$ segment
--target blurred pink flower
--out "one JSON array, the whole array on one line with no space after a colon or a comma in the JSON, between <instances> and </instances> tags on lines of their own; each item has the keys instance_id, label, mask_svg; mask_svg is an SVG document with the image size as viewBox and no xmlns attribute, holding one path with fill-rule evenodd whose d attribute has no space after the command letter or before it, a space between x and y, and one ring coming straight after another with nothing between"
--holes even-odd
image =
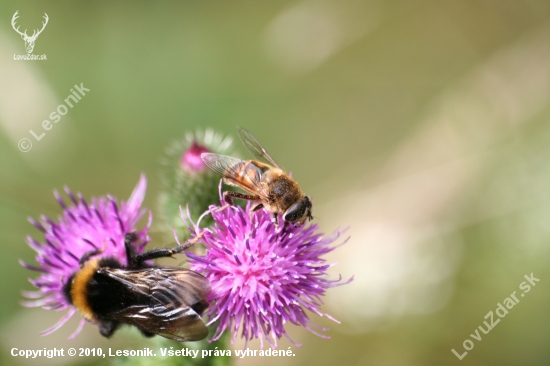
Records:
<instances>
[{"instance_id":1,"label":"blurred pink flower","mask_svg":"<svg viewBox=\"0 0 550 366\"><path fill-rule=\"evenodd\" d=\"M181 167L189 173L201 172L208 168L207 167L201 158L201 154L204 153L211 152L207 148L198 144L194 141L189 149L185 151L181 159Z\"/></svg>"}]
</instances>

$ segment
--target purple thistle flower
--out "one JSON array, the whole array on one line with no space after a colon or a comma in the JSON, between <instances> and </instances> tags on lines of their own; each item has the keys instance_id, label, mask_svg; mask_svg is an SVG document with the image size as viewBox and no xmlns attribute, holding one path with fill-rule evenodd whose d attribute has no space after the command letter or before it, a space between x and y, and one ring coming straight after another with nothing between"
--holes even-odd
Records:
<instances>
[{"instance_id":1,"label":"purple thistle flower","mask_svg":"<svg viewBox=\"0 0 550 366\"><path fill-rule=\"evenodd\" d=\"M146 211L141 209L147 185L146 178L142 175L129 200L119 204L115 198L109 196L91 199L89 204L80 193L76 196L65 186L65 192L73 203L67 206L57 191L53 193L63 210L63 214L56 223L43 215L39 222L31 218L28 219L35 227L44 233L44 243L40 243L31 237L27 237L28 245L37 252L36 260L39 266L35 266L19 261L23 267L42 273L38 278L28 280L39 290L35 291L24 291L22 295L35 300L23 302L24 307L41 307L45 309L61 311L70 308L68 312L52 327L41 333L43 335L51 334L67 322L78 310L64 297L63 286L71 276L80 269L79 262L84 254L96 250L103 250L102 255L117 258L121 263L126 264L126 252L124 244L124 234L135 231L138 236L136 252L141 254L149 239L147 234L151 221L150 212L148 225L140 231L136 231L135 226ZM83 318L77 329L68 339L72 339L78 335L86 322Z\"/></svg>"},{"instance_id":2,"label":"purple thistle flower","mask_svg":"<svg viewBox=\"0 0 550 366\"><path fill-rule=\"evenodd\" d=\"M277 228L272 221L270 214L263 209L252 214L250 202L245 208L234 206L217 207L213 205L190 229L193 237L203 233L201 240L206 246L205 256L188 254L191 269L204 274L212 284L211 305L208 313L210 318L209 325L219 322L212 340L218 340L226 330L232 332L232 344L240 330L246 341L259 338L263 349L263 338L267 339L272 348L277 348L277 340L284 335L297 346L287 335L284 325L288 322L298 325L323 338L330 338L313 329L327 330L312 323L305 311L308 310L320 316L325 316L338 323L335 319L319 310L322 303L320 297L329 288L349 283L353 278L345 282L341 282L341 276L335 280L326 279L327 269L334 264L326 264L322 256L336 248L332 245L345 231L337 231L326 237L317 233L317 225L296 227L289 224ZM209 212L215 221L214 227L201 229L199 225L201 219Z\"/></svg>"}]
</instances>

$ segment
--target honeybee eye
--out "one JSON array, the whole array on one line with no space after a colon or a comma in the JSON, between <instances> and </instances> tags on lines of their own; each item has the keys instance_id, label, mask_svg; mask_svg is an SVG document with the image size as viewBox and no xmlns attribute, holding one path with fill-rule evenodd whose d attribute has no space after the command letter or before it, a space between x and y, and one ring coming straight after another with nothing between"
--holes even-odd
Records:
<instances>
[{"instance_id":1,"label":"honeybee eye","mask_svg":"<svg viewBox=\"0 0 550 366\"><path fill-rule=\"evenodd\" d=\"M303 217L306 211L310 206L311 208L311 203L307 197L304 198L304 199L298 202L289 208L285 213L283 217L283 220L289 222L293 222L298 220Z\"/></svg>"}]
</instances>

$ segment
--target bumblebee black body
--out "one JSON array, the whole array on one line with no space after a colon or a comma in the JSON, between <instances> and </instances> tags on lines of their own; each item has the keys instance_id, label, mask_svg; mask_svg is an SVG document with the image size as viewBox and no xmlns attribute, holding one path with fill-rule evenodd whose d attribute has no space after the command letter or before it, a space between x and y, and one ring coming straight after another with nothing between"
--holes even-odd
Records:
<instances>
[{"instance_id":1,"label":"bumblebee black body","mask_svg":"<svg viewBox=\"0 0 550 366\"><path fill-rule=\"evenodd\" d=\"M201 317L208 307L206 297L210 291L210 283L202 275L187 269L176 267L158 267L147 265L145 261L162 257L169 257L186 249L195 243L191 242L171 249L155 249L140 255L135 254L133 243L136 239L135 234L126 234L125 241L128 265L124 266L115 258L94 258L100 251L86 253L81 260L81 269L72 276L64 287L65 296L83 315L89 321L97 324L102 335L109 338L117 329L121 323L136 326L145 336L159 335L179 341L191 341L203 339L207 336L208 330Z\"/></svg>"}]
</instances>

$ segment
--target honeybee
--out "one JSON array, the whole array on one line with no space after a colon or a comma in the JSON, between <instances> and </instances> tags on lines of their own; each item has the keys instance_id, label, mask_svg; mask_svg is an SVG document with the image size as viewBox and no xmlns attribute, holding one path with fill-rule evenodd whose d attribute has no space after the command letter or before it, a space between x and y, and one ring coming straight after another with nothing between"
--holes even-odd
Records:
<instances>
[{"instance_id":1,"label":"honeybee","mask_svg":"<svg viewBox=\"0 0 550 366\"><path fill-rule=\"evenodd\" d=\"M254 160L242 160L233 157L211 153L202 153L201 157L205 164L211 169L222 176L225 183L231 185L239 187L250 194L230 191L224 192L223 197L227 203L232 204L232 198L259 202L252 210L254 212L260 209L264 208L273 215L272 221L278 225L278 215L282 213L284 222L293 223L298 226L302 225L307 219L311 220L312 203L308 196L303 194L298 184L287 174L283 170L260 143L245 129L238 127L238 133L242 141L249 151L258 159L267 161L273 166Z\"/></svg>"},{"instance_id":2,"label":"honeybee","mask_svg":"<svg viewBox=\"0 0 550 366\"><path fill-rule=\"evenodd\" d=\"M81 269L71 276L63 288L66 299L77 308L87 320L98 325L100 334L108 338L117 330L120 324L128 324L136 327L146 336L158 335L178 341L197 341L205 338L208 334L208 330L201 317L209 305L206 298L211 289L209 281L199 273L179 267L159 267L147 265L145 261L162 257L169 257L184 250L193 245L194 241L169 249L154 249L139 255L135 253L133 243L138 238L134 233L125 234L125 246L128 266L124 266L115 258L108 257L92 258L102 253L102 249L86 253L80 260Z\"/></svg>"}]
</instances>

